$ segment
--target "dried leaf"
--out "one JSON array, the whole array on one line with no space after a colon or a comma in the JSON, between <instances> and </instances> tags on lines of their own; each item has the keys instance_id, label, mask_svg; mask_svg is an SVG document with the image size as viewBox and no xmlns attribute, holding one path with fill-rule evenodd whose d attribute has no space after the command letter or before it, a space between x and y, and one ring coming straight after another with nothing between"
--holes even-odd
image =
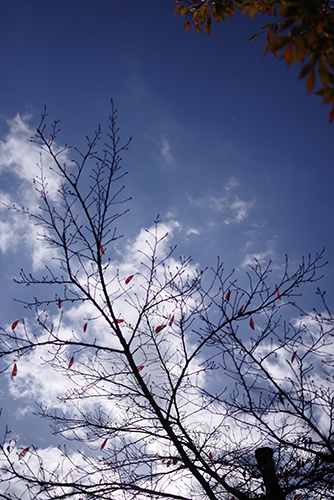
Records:
<instances>
[{"instance_id":1,"label":"dried leaf","mask_svg":"<svg viewBox=\"0 0 334 500\"><path fill-rule=\"evenodd\" d=\"M242 305L239 310L238 312L238 316L240 316L242 313L244 306L245 305Z\"/></svg>"},{"instance_id":2,"label":"dried leaf","mask_svg":"<svg viewBox=\"0 0 334 500\"><path fill-rule=\"evenodd\" d=\"M14 330L19 322L21 320L18 320L14 321L12 325L11 324L11 329Z\"/></svg>"},{"instance_id":3,"label":"dried leaf","mask_svg":"<svg viewBox=\"0 0 334 500\"><path fill-rule=\"evenodd\" d=\"M72 356L69 363L68 368L69 370L73 364L74 360L74 356Z\"/></svg>"},{"instance_id":4,"label":"dried leaf","mask_svg":"<svg viewBox=\"0 0 334 500\"><path fill-rule=\"evenodd\" d=\"M210 450L209 454L209 458L212 459L212 453Z\"/></svg>"},{"instance_id":5,"label":"dried leaf","mask_svg":"<svg viewBox=\"0 0 334 500\"><path fill-rule=\"evenodd\" d=\"M173 464L176 465L178 461L176 458L173 458Z\"/></svg>"},{"instance_id":6,"label":"dried leaf","mask_svg":"<svg viewBox=\"0 0 334 500\"><path fill-rule=\"evenodd\" d=\"M139 366L137 369L139 373L144 367L144 365Z\"/></svg>"},{"instance_id":7,"label":"dried leaf","mask_svg":"<svg viewBox=\"0 0 334 500\"><path fill-rule=\"evenodd\" d=\"M13 379L17 374L17 365L15 362L14 364L11 377Z\"/></svg>"},{"instance_id":8,"label":"dried leaf","mask_svg":"<svg viewBox=\"0 0 334 500\"><path fill-rule=\"evenodd\" d=\"M246 43L249 43L250 42L258 36L258 34L253 34L255 35L252 35Z\"/></svg>"},{"instance_id":9,"label":"dried leaf","mask_svg":"<svg viewBox=\"0 0 334 500\"><path fill-rule=\"evenodd\" d=\"M291 361L292 364L295 359L297 352L298 351L295 351L292 356Z\"/></svg>"},{"instance_id":10,"label":"dried leaf","mask_svg":"<svg viewBox=\"0 0 334 500\"><path fill-rule=\"evenodd\" d=\"M308 94L312 94L311 93L315 85L316 77L314 68L311 68L309 72L308 76L306 80L306 87Z\"/></svg>"},{"instance_id":11,"label":"dried leaf","mask_svg":"<svg viewBox=\"0 0 334 500\"><path fill-rule=\"evenodd\" d=\"M225 297L228 302L230 299L231 291L229 290L226 295L226 297Z\"/></svg>"},{"instance_id":12,"label":"dried leaf","mask_svg":"<svg viewBox=\"0 0 334 500\"><path fill-rule=\"evenodd\" d=\"M155 332L158 333L162 330L168 325L164 324L159 326L155 329Z\"/></svg>"},{"instance_id":13,"label":"dried leaf","mask_svg":"<svg viewBox=\"0 0 334 500\"><path fill-rule=\"evenodd\" d=\"M19 460L23 458L29 450L30 448L29 446L27 447L20 453L18 458Z\"/></svg>"},{"instance_id":14,"label":"dried leaf","mask_svg":"<svg viewBox=\"0 0 334 500\"><path fill-rule=\"evenodd\" d=\"M83 332L85 333L87 329L88 324L86 322L83 327Z\"/></svg>"},{"instance_id":15,"label":"dried leaf","mask_svg":"<svg viewBox=\"0 0 334 500\"><path fill-rule=\"evenodd\" d=\"M185 21L184 24L185 30L188 31L191 26L191 22L189 21Z\"/></svg>"},{"instance_id":16,"label":"dried leaf","mask_svg":"<svg viewBox=\"0 0 334 500\"><path fill-rule=\"evenodd\" d=\"M102 255L105 255L104 248L103 250L102 244L100 244L100 248Z\"/></svg>"},{"instance_id":17,"label":"dried leaf","mask_svg":"<svg viewBox=\"0 0 334 500\"><path fill-rule=\"evenodd\" d=\"M125 283L126 285L131 281L134 276L135 275L130 275L130 276L126 278Z\"/></svg>"},{"instance_id":18,"label":"dried leaf","mask_svg":"<svg viewBox=\"0 0 334 500\"><path fill-rule=\"evenodd\" d=\"M100 450L103 450L104 446L105 447L108 440L109 439L105 439L100 448Z\"/></svg>"},{"instance_id":19,"label":"dried leaf","mask_svg":"<svg viewBox=\"0 0 334 500\"><path fill-rule=\"evenodd\" d=\"M254 322L252 318L250 318L250 326L254 331L255 329Z\"/></svg>"},{"instance_id":20,"label":"dried leaf","mask_svg":"<svg viewBox=\"0 0 334 500\"><path fill-rule=\"evenodd\" d=\"M281 298L278 287L276 285L276 291L278 299L281 300Z\"/></svg>"},{"instance_id":21,"label":"dried leaf","mask_svg":"<svg viewBox=\"0 0 334 500\"><path fill-rule=\"evenodd\" d=\"M332 123L334 119L334 106L333 106L329 114L329 123Z\"/></svg>"},{"instance_id":22,"label":"dried leaf","mask_svg":"<svg viewBox=\"0 0 334 500\"><path fill-rule=\"evenodd\" d=\"M169 326L171 326L173 324L174 320L174 314L171 318L171 320L169 322Z\"/></svg>"},{"instance_id":23,"label":"dried leaf","mask_svg":"<svg viewBox=\"0 0 334 500\"><path fill-rule=\"evenodd\" d=\"M62 299L58 298L58 308L61 309L61 300Z\"/></svg>"},{"instance_id":24,"label":"dried leaf","mask_svg":"<svg viewBox=\"0 0 334 500\"><path fill-rule=\"evenodd\" d=\"M116 323L119 323L117 324L124 322L124 319L118 319L117 318ZM113 325L115 322L112 322Z\"/></svg>"}]
</instances>

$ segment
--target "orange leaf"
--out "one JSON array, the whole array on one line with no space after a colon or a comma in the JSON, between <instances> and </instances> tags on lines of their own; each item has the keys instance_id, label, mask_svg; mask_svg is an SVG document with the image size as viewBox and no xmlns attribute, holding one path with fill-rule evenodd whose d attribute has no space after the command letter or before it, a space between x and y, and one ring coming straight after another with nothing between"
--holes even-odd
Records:
<instances>
[{"instance_id":1,"label":"orange leaf","mask_svg":"<svg viewBox=\"0 0 334 500\"><path fill-rule=\"evenodd\" d=\"M14 378L17 374L17 365L15 362L14 364L11 377L13 380L13 376Z\"/></svg>"},{"instance_id":2,"label":"orange leaf","mask_svg":"<svg viewBox=\"0 0 334 500\"><path fill-rule=\"evenodd\" d=\"M174 14L175 15L177 15L181 7L181 6L182 5L178 4L175 9Z\"/></svg>"},{"instance_id":3,"label":"orange leaf","mask_svg":"<svg viewBox=\"0 0 334 500\"><path fill-rule=\"evenodd\" d=\"M206 32L210 37L211 27L211 18L209 17L206 22L204 26Z\"/></svg>"},{"instance_id":4,"label":"orange leaf","mask_svg":"<svg viewBox=\"0 0 334 500\"><path fill-rule=\"evenodd\" d=\"M28 451L29 451L30 447L26 447L19 455L19 460L25 456Z\"/></svg>"},{"instance_id":5,"label":"orange leaf","mask_svg":"<svg viewBox=\"0 0 334 500\"><path fill-rule=\"evenodd\" d=\"M89 324L85 323L83 327L83 332L85 333L87 329L87 325Z\"/></svg>"},{"instance_id":6,"label":"orange leaf","mask_svg":"<svg viewBox=\"0 0 334 500\"><path fill-rule=\"evenodd\" d=\"M100 450L104 450L103 449L105 446L108 440L109 439L105 439L100 448Z\"/></svg>"},{"instance_id":7,"label":"orange leaf","mask_svg":"<svg viewBox=\"0 0 334 500\"><path fill-rule=\"evenodd\" d=\"M250 42L258 36L258 34L253 34L255 35L252 35L248 41L245 43L249 43Z\"/></svg>"},{"instance_id":8,"label":"orange leaf","mask_svg":"<svg viewBox=\"0 0 334 500\"><path fill-rule=\"evenodd\" d=\"M21 320L18 320L14 321L12 325L11 324L11 329L14 330L19 322Z\"/></svg>"},{"instance_id":9,"label":"orange leaf","mask_svg":"<svg viewBox=\"0 0 334 500\"><path fill-rule=\"evenodd\" d=\"M253 319L251 317L250 320L250 327L254 330L255 330L254 323Z\"/></svg>"},{"instance_id":10,"label":"orange leaf","mask_svg":"<svg viewBox=\"0 0 334 500\"><path fill-rule=\"evenodd\" d=\"M229 290L226 295L226 297L225 297L228 302L230 299L231 291Z\"/></svg>"},{"instance_id":11,"label":"orange leaf","mask_svg":"<svg viewBox=\"0 0 334 500\"><path fill-rule=\"evenodd\" d=\"M100 245L100 249L102 254L105 255L104 249L103 248L101 243Z\"/></svg>"},{"instance_id":12,"label":"orange leaf","mask_svg":"<svg viewBox=\"0 0 334 500\"><path fill-rule=\"evenodd\" d=\"M315 85L315 80L316 80L314 68L311 68L306 80L306 88L309 95L312 91Z\"/></svg>"},{"instance_id":13,"label":"orange leaf","mask_svg":"<svg viewBox=\"0 0 334 500\"><path fill-rule=\"evenodd\" d=\"M276 291L278 299L281 300L281 298L278 287L276 285Z\"/></svg>"},{"instance_id":14,"label":"orange leaf","mask_svg":"<svg viewBox=\"0 0 334 500\"><path fill-rule=\"evenodd\" d=\"M169 322L169 326L171 326L173 324L174 320L174 314Z\"/></svg>"},{"instance_id":15,"label":"orange leaf","mask_svg":"<svg viewBox=\"0 0 334 500\"><path fill-rule=\"evenodd\" d=\"M291 63L293 60L293 52L292 45L290 44L288 44L283 54L285 61L288 67L289 67Z\"/></svg>"},{"instance_id":16,"label":"orange leaf","mask_svg":"<svg viewBox=\"0 0 334 500\"><path fill-rule=\"evenodd\" d=\"M158 326L155 330L156 333L158 333L162 330L168 325L165 324L163 325Z\"/></svg>"},{"instance_id":17,"label":"orange leaf","mask_svg":"<svg viewBox=\"0 0 334 500\"><path fill-rule=\"evenodd\" d=\"M125 283L126 285L131 281L134 276L135 275L130 275L127 279L126 277Z\"/></svg>"},{"instance_id":18,"label":"orange leaf","mask_svg":"<svg viewBox=\"0 0 334 500\"><path fill-rule=\"evenodd\" d=\"M74 360L74 357L72 356L69 363L68 368L69 370L73 364Z\"/></svg>"},{"instance_id":19,"label":"orange leaf","mask_svg":"<svg viewBox=\"0 0 334 500\"><path fill-rule=\"evenodd\" d=\"M184 24L185 30L188 31L191 26L191 22L189 21L185 21Z\"/></svg>"},{"instance_id":20,"label":"orange leaf","mask_svg":"<svg viewBox=\"0 0 334 500\"><path fill-rule=\"evenodd\" d=\"M58 298L58 308L61 309L61 300L62 299Z\"/></svg>"},{"instance_id":21,"label":"orange leaf","mask_svg":"<svg viewBox=\"0 0 334 500\"><path fill-rule=\"evenodd\" d=\"M297 352L298 351L295 351L292 356L291 361L292 364L296 356Z\"/></svg>"},{"instance_id":22,"label":"orange leaf","mask_svg":"<svg viewBox=\"0 0 334 500\"><path fill-rule=\"evenodd\" d=\"M144 367L144 365L139 366L137 369L139 373Z\"/></svg>"}]
</instances>

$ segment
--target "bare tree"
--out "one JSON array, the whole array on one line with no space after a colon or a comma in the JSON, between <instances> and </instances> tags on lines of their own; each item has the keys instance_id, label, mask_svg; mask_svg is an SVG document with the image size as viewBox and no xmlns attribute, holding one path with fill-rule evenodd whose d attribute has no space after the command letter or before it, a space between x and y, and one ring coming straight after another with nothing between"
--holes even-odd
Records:
<instances>
[{"instance_id":1,"label":"bare tree","mask_svg":"<svg viewBox=\"0 0 334 500\"><path fill-rule=\"evenodd\" d=\"M204 272L196 270L189 258L174 259L175 247L166 250L167 237L158 218L146 235L146 251L141 248L132 272L122 275L112 254L118 239L115 222L125 213L122 182L121 156L130 143L120 143L113 104L107 142L100 148L101 131L99 127L84 153L75 150L77 160L62 162L69 149L57 147L58 121L53 126L49 137L46 132L46 111L33 139L53 160L53 171L62 179L57 198L50 197L42 162L40 175L34 182L42 203L38 213L16 206L10 208L33 219L44 230L40 237L56 252L52 265L47 265L45 275L36 277L21 270L19 284L46 288L41 298L35 297L23 305L35 312L37 325L32 330L30 322L16 319L11 328L0 330L2 370L11 369L13 383L19 376L21 363L40 351L45 366L63 374L69 385L55 408L39 403L38 413L51 423L52 432L76 444L58 449L55 465L50 466L33 442L22 445L12 440L8 429L1 447L0 498L75 499L220 499L332 499L334 463L333 317L319 289L322 313L301 311L299 287L317 280L323 264L323 252L303 262L291 273L287 258L280 280L273 284L270 263L263 267L256 261L246 274L246 280L225 272L222 264ZM74 308L82 317L71 330L67 325ZM59 313L57 321L49 311L56 306Z\"/></svg>"}]
</instances>

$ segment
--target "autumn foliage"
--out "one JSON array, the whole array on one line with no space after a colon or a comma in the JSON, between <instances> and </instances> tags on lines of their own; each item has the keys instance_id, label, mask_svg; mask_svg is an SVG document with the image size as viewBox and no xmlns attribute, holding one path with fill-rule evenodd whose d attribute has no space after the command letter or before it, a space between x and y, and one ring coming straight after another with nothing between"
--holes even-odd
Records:
<instances>
[{"instance_id":1,"label":"autumn foliage","mask_svg":"<svg viewBox=\"0 0 334 500\"><path fill-rule=\"evenodd\" d=\"M280 0L210 0L203 2L203 0L176 0L175 14L185 18L184 25L187 31L193 25L198 32L210 34L213 21L219 22L234 17L238 11L242 15L249 15L251 19L258 15L265 16L270 19L263 25L260 33L255 33L248 41L248 43L260 35L265 35L264 55L270 52L279 58L284 60L288 67L292 64L300 67L299 78L305 79L306 89L309 94L313 92L323 97L323 103L331 106L329 117L331 123L334 119L334 10L329 1L305 0L294 1Z\"/></svg>"}]
</instances>

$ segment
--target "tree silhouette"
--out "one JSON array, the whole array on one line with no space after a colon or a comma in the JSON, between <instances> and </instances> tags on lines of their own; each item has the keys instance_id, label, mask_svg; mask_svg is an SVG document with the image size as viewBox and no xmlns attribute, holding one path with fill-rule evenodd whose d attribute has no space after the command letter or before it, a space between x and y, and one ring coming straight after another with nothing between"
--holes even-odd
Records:
<instances>
[{"instance_id":1,"label":"tree silhouette","mask_svg":"<svg viewBox=\"0 0 334 500\"><path fill-rule=\"evenodd\" d=\"M42 161L35 187L42 201L38 212L14 206L8 207L33 219L43 230L41 237L54 252L52 263L46 266L46 274L38 277L21 270L19 283L36 288L40 295L23 304L36 313L36 324L16 318L11 327L0 331L2 368L12 375L9 384L19 382L21 365L35 362L37 353L41 353L41 370L63 376L65 390L54 405L38 404L38 414L49 421L53 433L75 443L78 449L63 447L53 449L53 462L46 458L45 450L35 448L32 435L28 444L12 439L8 428L1 447L0 497L7 500L17 498L134 499L157 498L180 499L324 499L333 498L332 488L334 467L333 418L334 405L333 378L333 317L319 289L322 313L303 311L300 304L300 286L316 281L323 266L323 252L303 262L292 272L287 259L279 281L273 282L270 263L264 267L256 260L244 278L225 272L220 260L212 270L198 271L189 258L176 259L163 223L158 219L140 240L145 243L134 256L130 268L117 268L117 220L127 211L122 184L121 156L130 143L121 144L113 102L107 142L100 147L102 132L99 127L84 154L75 149L77 160L63 161L70 147L59 148L56 141L60 129L56 121L47 137L45 111L33 140L52 160L52 175L57 174L61 180L57 196L50 195Z\"/></svg>"}]
</instances>

